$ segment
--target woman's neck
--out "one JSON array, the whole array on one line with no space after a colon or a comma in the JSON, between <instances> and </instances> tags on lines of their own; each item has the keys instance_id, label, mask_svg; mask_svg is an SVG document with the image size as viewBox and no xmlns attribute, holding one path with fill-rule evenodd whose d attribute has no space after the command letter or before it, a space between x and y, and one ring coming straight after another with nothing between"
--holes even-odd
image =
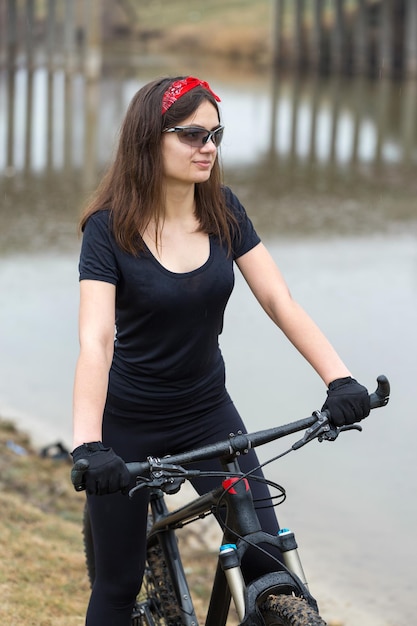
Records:
<instances>
[{"instance_id":1,"label":"woman's neck","mask_svg":"<svg viewBox=\"0 0 417 626\"><path fill-rule=\"evenodd\" d=\"M164 217L164 221L170 221L183 220L188 221L190 218L195 216L195 189L194 185L169 185L166 190L165 196Z\"/></svg>"}]
</instances>

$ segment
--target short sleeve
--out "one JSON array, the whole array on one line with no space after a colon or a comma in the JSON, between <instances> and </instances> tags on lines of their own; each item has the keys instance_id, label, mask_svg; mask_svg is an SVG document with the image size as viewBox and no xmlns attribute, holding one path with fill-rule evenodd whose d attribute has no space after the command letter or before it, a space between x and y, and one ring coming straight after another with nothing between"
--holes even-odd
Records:
<instances>
[{"instance_id":1,"label":"short sleeve","mask_svg":"<svg viewBox=\"0 0 417 626\"><path fill-rule=\"evenodd\" d=\"M85 279L96 280L117 284L119 277L118 265L115 253L115 243L112 237L109 226L109 212L106 210L101 210L91 216L86 223L84 229L79 264L79 280Z\"/></svg>"},{"instance_id":2,"label":"short sleeve","mask_svg":"<svg viewBox=\"0 0 417 626\"><path fill-rule=\"evenodd\" d=\"M245 209L235 194L228 187L224 187L225 200L228 207L231 210L237 221L237 227L233 228L232 235L232 240L233 258L235 260L242 256L260 243L261 240L254 227L252 222L248 216Z\"/></svg>"}]
</instances>

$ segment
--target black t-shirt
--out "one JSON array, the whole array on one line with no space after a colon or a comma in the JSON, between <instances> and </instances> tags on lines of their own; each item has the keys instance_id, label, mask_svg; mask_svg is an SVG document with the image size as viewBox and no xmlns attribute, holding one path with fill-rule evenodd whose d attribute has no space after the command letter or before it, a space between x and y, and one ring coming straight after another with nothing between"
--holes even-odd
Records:
<instances>
[{"instance_id":1,"label":"black t-shirt","mask_svg":"<svg viewBox=\"0 0 417 626\"><path fill-rule=\"evenodd\" d=\"M257 245L260 240L242 205L230 189L224 188L226 202L237 218L241 235L233 234L233 256L228 255L226 247L215 236L210 236L210 252L208 260L199 268L185 273L175 273L164 268L147 248L136 256L123 252L117 245L109 227L109 210L98 211L90 217L85 226L80 259L80 280L90 279L108 282L116 286L116 330L114 355L109 376L109 392L113 402L118 398L141 411L151 414L185 412L208 410L227 396L224 385L224 364L217 339L222 331L224 311L234 285L233 261Z\"/></svg>"}]
</instances>

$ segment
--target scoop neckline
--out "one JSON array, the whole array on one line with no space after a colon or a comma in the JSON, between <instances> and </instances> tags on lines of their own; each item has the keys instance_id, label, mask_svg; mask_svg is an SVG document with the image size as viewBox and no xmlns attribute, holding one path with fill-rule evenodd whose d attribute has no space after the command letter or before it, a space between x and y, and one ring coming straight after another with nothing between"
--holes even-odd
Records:
<instances>
[{"instance_id":1,"label":"scoop neckline","mask_svg":"<svg viewBox=\"0 0 417 626\"><path fill-rule=\"evenodd\" d=\"M169 269L162 264L155 256L149 248L143 239L142 240L149 257L156 266L164 273L168 275L181 278L181 277L185 277L202 272L211 264L212 260L212 238L209 234L209 253L208 257L204 263L200 266L192 270L185 272L176 272Z\"/></svg>"}]
</instances>

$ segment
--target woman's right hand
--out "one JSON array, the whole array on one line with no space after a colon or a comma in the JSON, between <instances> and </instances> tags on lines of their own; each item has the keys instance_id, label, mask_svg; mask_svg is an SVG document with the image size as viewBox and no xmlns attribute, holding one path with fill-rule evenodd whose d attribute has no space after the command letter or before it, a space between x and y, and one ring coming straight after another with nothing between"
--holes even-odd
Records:
<instances>
[{"instance_id":1,"label":"woman's right hand","mask_svg":"<svg viewBox=\"0 0 417 626\"><path fill-rule=\"evenodd\" d=\"M328 387L327 398L322 408L322 411L328 410L330 415L330 420L335 426L340 427L346 425L350 425L363 419L369 415L370 411L370 400L368 390L354 379L351 376L337 379L331 382Z\"/></svg>"},{"instance_id":2,"label":"woman's right hand","mask_svg":"<svg viewBox=\"0 0 417 626\"><path fill-rule=\"evenodd\" d=\"M126 493L130 482L130 474L122 458L115 454L112 448L106 448L101 441L95 442L85 443L79 446L71 453L74 463L84 458L89 464L84 473L84 486L88 494L93 495L105 495L118 492ZM72 481L75 487L74 479L72 475Z\"/></svg>"}]
</instances>

